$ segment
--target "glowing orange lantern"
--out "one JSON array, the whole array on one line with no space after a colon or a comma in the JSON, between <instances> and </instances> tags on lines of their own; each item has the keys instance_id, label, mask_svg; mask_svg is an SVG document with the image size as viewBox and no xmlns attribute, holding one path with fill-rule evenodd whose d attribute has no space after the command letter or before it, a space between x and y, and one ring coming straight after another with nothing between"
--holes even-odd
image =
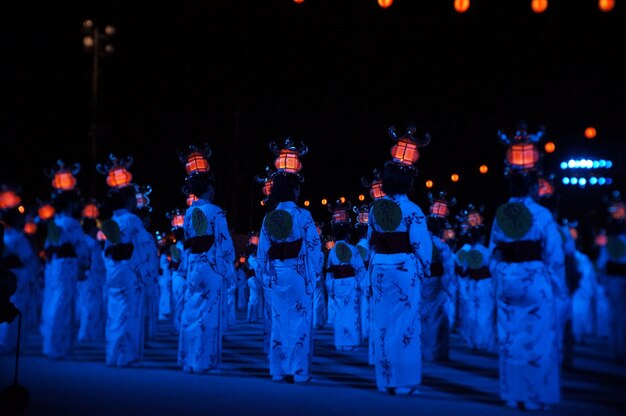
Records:
<instances>
[{"instance_id":1,"label":"glowing orange lantern","mask_svg":"<svg viewBox=\"0 0 626 416\"><path fill-rule=\"evenodd\" d=\"M393 4L393 0L378 0L378 3L381 8L385 9L389 7Z\"/></svg>"},{"instance_id":2,"label":"glowing orange lantern","mask_svg":"<svg viewBox=\"0 0 626 416\"><path fill-rule=\"evenodd\" d=\"M587 127L584 132L584 134L587 139L591 139L595 138L597 134L597 130L593 127Z\"/></svg>"},{"instance_id":3,"label":"glowing orange lantern","mask_svg":"<svg viewBox=\"0 0 626 416\"><path fill-rule=\"evenodd\" d=\"M239 259L239 263L241 264L245 264L246 261L246 257L244 256L240 256Z\"/></svg>"},{"instance_id":4,"label":"glowing orange lantern","mask_svg":"<svg viewBox=\"0 0 626 416\"><path fill-rule=\"evenodd\" d=\"M391 155L394 161L403 165L409 166L416 162L419 158L419 154L418 147L416 143L408 140L400 139L397 144L392 147L391 151Z\"/></svg>"},{"instance_id":5,"label":"glowing orange lantern","mask_svg":"<svg viewBox=\"0 0 626 416\"><path fill-rule=\"evenodd\" d=\"M289 173L298 173L302 168L302 163L300 162L298 152L294 150L288 149L282 149L279 154L274 163L275 167L279 170Z\"/></svg>"},{"instance_id":6,"label":"glowing orange lantern","mask_svg":"<svg viewBox=\"0 0 626 416\"><path fill-rule=\"evenodd\" d=\"M454 6L455 10L459 13L463 13L467 11L469 9L470 5L470 0L455 0L454 2Z\"/></svg>"},{"instance_id":7,"label":"glowing orange lantern","mask_svg":"<svg viewBox=\"0 0 626 416\"><path fill-rule=\"evenodd\" d=\"M479 168L479 172L482 174L486 174L488 171L488 166L486 165L481 165Z\"/></svg>"},{"instance_id":8,"label":"glowing orange lantern","mask_svg":"<svg viewBox=\"0 0 626 416\"><path fill-rule=\"evenodd\" d=\"M335 210L332 217L332 221L336 223L343 222L348 222L349 218L348 214L345 210L339 209L341 210Z\"/></svg>"},{"instance_id":9,"label":"glowing orange lantern","mask_svg":"<svg viewBox=\"0 0 626 416\"><path fill-rule=\"evenodd\" d=\"M614 203L609 209L610 216L614 219L617 220L624 220L626 217L626 205L622 202L617 202L619 203Z\"/></svg>"},{"instance_id":10,"label":"glowing orange lantern","mask_svg":"<svg viewBox=\"0 0 626 416\"><path fill-rule=\"evenodd\" d=\"M552 153L555 151L556 147L554 143L552 142L546 142L544 146L544 151L545 149L546 153Z\"/></svg>"},{"instance_id":11,"label":"glowing orange lantern","mask_svg":"<svg viewBox=\"0 0 626 416\"><path fill-rule=\"evenodd\" d=\"M603 12L609 12L613 9L615 5L615 1L613 0L599 0L598 5L599 9Z\"/></svg>"},{"instance_id":12,"label":"glowing orange lantern","mask_svg":"<svg viewBox=\"0 0 626 416\"><path fill-rule=\"evenodd\" d=\"M150 201L149 200L143 193L139 192L137 193L136 194L136 205L138 209L141 209L145 207L149 204Z\"/></svg>"},{"instance_id":13,"label":"glowing orange lantern","mask_svg":"<svg viewBox=\"0 0 626 416\"><path fill-rule=\"evenodd\" d=\"M452 240L455 238L456 234L453 228L448 228L444 230L443 235L443 236L445 240Z\"/></svg>"},{"instance_id":14,"label":"glowing orange lantern","mask_svg":"<svg viewBox=\"0 0 626 416\"><path fill-rule=\"evenodd\" d=\"M571 237L575 240L579 239L578 238L578 230L574 227L569 227L569 233Z\"/></svg>"},{"instance_id":15,"label":"glowing orange lantern","mask_svg":"<svg viewBox=\"0 0 626 416\"><path fill-rule=\"evenodd\" d=\"M454 182L458 182L459 180L459 175L457 174L452 174L451 177L451 181Z\"/></svg>"},{"instance_id":16,"label":"glowing orange lantern","mask_svg":"<svg viewBox=\"0 0 626 416\"><path fill-rule=\"evenodd\" d=\"M29 221L25 223L24 228L23 230L25 234L30 235L34 235L37 231L37 224L31 221Z\"/></svg>"},{"instance_id":17,"label":"glowing orange lantern","mask_svg":"<svg viewBox=\"0 0 626 416\"><path fill-rule=\"evenodd\" d=\"M124 167L120 166L110 170L107 177L106 182L110 187L119 188L129 185L132 179L132 174Z\"/></svg>"},{"instance_id":18,"label":"glowing orange lantern","mask_svg":"<svg viewBox=\"0 0 626 416\"><path fill-rule=\"evenodd\" d=\"M96 238L98 241L106 241L107 238L106 237L105 233L101 230L100 229L97 233Z\"/></svg>"},{"instance_id":19,"label":"glowing orange lantern","mask_svg":"<svg viewBox=\"0 0 626 416\"><path fill-rule=\"evenodd\" d=\"M259 236L255 234L251 236L250 237L248 241L249 244L256 246L259 244Z\"/></svg>"},{"instance_id":20,"label":"glowing orange lantern","mask_svg":"<svg viewBox=\"0 0 626 416\"><path fill-rule=\"evenodd\" d=\"M321 200L321 204L323 205L327 205L328 203L327 198L326 200L325 198Z\"/></svg>"},{"instance_id":21,"label":"glowing orange lantern","mask_svg":"<svg viewBox=\"0 0 626 416\"><path fill-rule=\"evenodd\" d=\"M40 219L45 221L50 219L54 216L55 212L55 208L51 205L50 204L46 204L41 206L38 210L38 215Z\"/></svg>"},{"instance_id":22,"label":"glowing orange lantern","mask_svg":"<svg viewBox=\"0 0 626 416\"><path fill-rule=\"evenodd\" d=\"M534 144L528 143L512 144L507 151L506 157L509 164L515 167L527 169L535 166L539 159L539 153Z\"/></svg>"},{"instance_id":23,"label":"glowing orange lantern","mask_svg":"<svg viewBox=\"0 0 626 416\"><path fill-rule=\"evenodd\" d=\"M548 1L546 0L532 0L531 2L531 6L532 10L536 13L542 13L547 9L548 5Z\"/></svg>"},{"instance_id":24,"label":"glowing orange lantern","mask_svg":"<svg viewBox=\"0 0 626 416\"><path fill-rule=\"evenodd\" d=\"M68 170L61 169L55 173L52 181L52 185L54 189L65 191L71 190L76 186L77 181L73 174Z\"/></svg>"},{"instance_id":25,"label":"glowing orange lantern","mask_svg":"<svg viewBox=\"0 0 626 416\"><path fill-rule=\"evenodd\" d=\"M483 218L481 214L477 212L470 212L467 217L466 221L469 226L473 227L477 226L482 225L483 221Z\"/></svg>"},{"instance_id":26,"label":"glowing orange lantern","mask_svg":"<svg viewBox=\"0 0 626 416\"><path fill-rule=\"evenodd\" d=\"M431 188L435 185L434 184L432 180L427 180L425 184L425 185L427 188Z\"/></svg>"},{"instance_id":27,"label":"glowing orange lantern","mask_svg":"<svg viewBox=\"0 0 626 416\"><path fill-rule=\"evenodd\" d=\"M360 201L364 201L365 199L365 195L361 194L358 196L358 200Z\"/></svg>"},{"instance_id":28,"label":"glowing orange lantern","mask_svg":"<svg viewBox=\"0 0 626 416\"><path fill-rule=\"evenodd\" d=\"M261 200L260 203L261 206L265 206L266 204L265 200Z\"/></svg>"},{"instance_id":29,"label":"glowing orange lantern","mask_svg":"<svg viewBox=\"0 0 626 416\"><path fill-rule=\"evenodd\" d=\"M330 251L335 245L335 241L330 240L325 242L325 246L326 250Z\"/></svg>"},{"instance_id":30,"label":"glowing orange lantern","mask_svg":"<svg viewBox=\"0 0 626 416\"><path fill-rule=\"evenodd\" d=\"M304 202L304 206L306 207L310 206L310 202L309 200L305 200Z\"/></svg>"},{"instance_id":31,"label":"glowing orange lantern","mask_svg":"<svg viewBox=\"0 0 626 416\"><path fill-rule=\"evenodd\" d=\"M194 202L198 200L199 198L193 194L189 194L186 200L186 202L187 206L191 206L193 203Z\"/></svg>"},{"instance_id":32,"label":"glowing orange lantern","mask_svg":"<svg viewBox=\"0 0 626 416\"><path fill-rule=\"evenodd\" d=\"M449 209L446 203L439 201L435 201L430 207L430 213L435 216L440 217L447 217L449 214Z\"/></svg>"},{"instance_id":33,"label":"glowing orange lantern","mask_svg":"<svg viewBox=\"0 0 626 416\"><path fill-rule=\"evenodd\" d=\"M295 3L300 4L304 2L304 0L293 0L294 2Z\"/></svg>"},{"instance_id":34,"label":"glowing orange lantern","mask_svg":"<svg viewBox=\"0 0 626 416\"><path fill-rule=\"evenodd\" d=\"M22 205L21 204L18 208L18 212L21 214L24 214L25 212L25 207Z\"/></svg>"},{"instance_id":35,"label":"glowing orange lantern","mask_svg":"<svg viewBox=\"0 0 626 416\"><path fill-rule=\"evenodd\" d=\"M198 152L191 152L187 157L187 161L185 165L185 168L188 175L193 173L200 172L208 172L210 167L208 161L202 153Z\"/></svg>"},{"instance_id":36,"label":"glowing orange lantern","mask_svg":"<svg viewBox=\"0 0 626 416\"><path fill-rule=\"evenodd\" d=\"M14 208L21 203L21 199L14 191L8 190L3 190L0 194L0 209L9 209Z\"/></svg>"},{"instance_id":37,"label":"glowing orange lantern","mask_svg":"<svg viewBox=\"0 0 626 416\"><path fill-rule=\"evenodd\" d=\"M369 212L367 211L363 211L365 212L359 212L358 217L357 215L357 220L359 224L368 224L369 218Z\"/></svg>"},{"instance_id":38,"label":"glowing orange lantern","mask_svg":"<svg viewBox=\"0 0 626 416\"><path fill-rule=\"evenodd\" d=\"M346 202L346 198L342 196L342 197L339 198L339 200L342 204Z\"/></svg>"},{"instance_id":39,"label":"glowing orange lantern","mask_svg":"<svg viewBox=\"0 0 626 416\"><path fill-rule=\"evenodd\" d=\"M370 197L375 200L384 197L386 194L383 192L382 187L382 179L377 179L371 184L370 191Z\"/></svg>"},{"instance_id":40,"label":"glowing orange lantern","mask_svg":"<svg viewBox=\"0 0 626 416\"><path fill-rule=\"evenodd\" d=\"M98 208L96 204L90 203L92 204L89 204L85 205L82 211L82 216L85 218L93 219L97 219L100 213Z\"/></svg>"},{"instance_id":41,"label":"glowing orange lantern","mask_svg":"<svg viewBox=\"0 0 626 416\"><path fill-rule=\"evenodd\" d=\"M554 188L550 182L542 178L540 178L538 182L538 195L541 197L546 196L550 196L554 194Z\"/></svg>"},{"instance_id":42,"label":"glowing orange lantern","mask_svg":"<svg viewBox=\"0 0 626 416\"><path fill-rule=\"evenodd\" d=\"M178 213L174 215L171 221L171 226L174 228L179 228L183 227L184 223L184 215L180 213Z\"/></svg>"},{"instance_id":43,"label":"glowing orange lantern","mask_svg":"<svg viewBox=\"0 0 626 416\"><path fill-rule=\"evenodd\" d=\"M270 196L273 183L273 179L269 178L264 182L263 186L262 191L265 196Z\"/></svg>"}]
</instances>

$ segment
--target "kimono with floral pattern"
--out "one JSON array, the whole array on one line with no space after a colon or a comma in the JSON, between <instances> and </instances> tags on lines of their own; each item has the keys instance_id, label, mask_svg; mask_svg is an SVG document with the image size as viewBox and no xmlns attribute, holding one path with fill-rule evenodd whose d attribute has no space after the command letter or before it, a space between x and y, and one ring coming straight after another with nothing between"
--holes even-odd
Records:
<instances>
[{"instance_id":1,"label":"kimono with floral pattern","mask_svg":"<svg viewBox=\"0 0 626 416\"><path fill-rule=\"evenodd\" d=\"M90 255L90 265L89 269L85 271L85 280L78 283L78 293L77 312L79 323L78 340L99 340L103 339L106 316L106 309L104 303L104 296L103 292L106 276L106 272L103 259L103 252L99 242L87 234L85 238Z\"/></svg>"},{"instance_id":2,"label":"kimono with floral pattern","mask_svg":"<svg viewBox=\"0 0 626 416\"><path fill-rule=\"evenodd\" d=\"M258 267L264 280L264 285L271 288L272 319L270 355L270 375L275 376L297 376L305 378L309 376L312 358L313 296L317 277L322 273L323 261L320 239L314 221L307 209L299 208L292 200L278 203L275 210L267 214L263 221L257 253ZM302 243L296 258L270 259L269 252L272 243L291 242L302 239ZM286 219L284 223L268 223L268 218L275 213L283 214L278 218ZM269 226L275 232L270 232Z\"/></svg>"},{"instance_id":3,"label":"kimono with floral pattern","mask_svg":"<svg viewBox=\"0 0 626 416\"><path fill-rule=\"evenodd\" d=\"M43 337L43 354L53 358L61 358L69 355L73 346L77 282L89 265L90 258L85 235L78 220L63 213L58 213L53 220L60 232L59 241L50 241L50 235L46 242L46 248L59 247L66 244L71 245L75 253L76 257L59 257L55 254L50 258L46 268L44 295L42 309L42 325L41 330Z\"/></svg>"},{"instance_id":4,"label":"kimono with floral pattern","mask_svg":"<svg viewBox=\"0 0 626 416\"><path fill-rule=\"evenodd\" d=\"M107 320L105 329L106 345L106 364L112 366L125 366L139 360L143 352L145 284L144 277L149 273L146 269L151 266L145 262L148 255L144 250L152 240L151 235L146 231L140 218L126 209L119 209L114 211L111 220L116 222L120 228L120 244L132 244L133 250L130 259L114 260L111 255L105 255L104 260L106 271L107 309ZM105 245L105 253L112 243L108 239Z\"/></svg>"},{"instance_id":5,"label":"kimono with floral pattern","mask_svg":"<svg viewBox=\"0 0 626 416\"><path fill-rule=\"evenodd\" d=\"M354 270L354 277L335 278L334 272L329 271L327 275L329 290L329 302L335 303L334 342L337 349L356 347L361 343L361 321L360 300L366 274L364 263L356 247L343 240L336 243L329 253L327 263L327 268L332 270L332 266L351 266ZM339 259L338 250L348 253L344 259Z\"/></svg>"},{"instance_id":6,"label":"kimono with floral pattern","mask_svg":"<svg viewBox=\"0 0 626 416\"><path fill-rule=\"evenodd\" d=\"M464 257L471 248L470 244L465 244L455 253L454 260L455 264L456 288L457 292L456 297L455 316L456 326L462 338L468 346L472 347L470 333L471 324L470 320L471 316L471 307L470 280L464 267Z\"/></svg>"},{"instance_id":7,"label":"kimono with floral pattern","mask_svg":"<svg viewBox=\"0 0 626 416\"><path fill-rule=\"evenodd\" d=\"M360 298L361 324L361 339L364 341L369 341L370 337L370 324L371 318L370 303L371 289L367 275L370 255L369 252L369 246L366 237L360 239L356 245L357 250L361 257L365 267L366 276L363 280Z\"/></svg>"},{"instance_id":8,"label":"kimono with floral pattern","mask_svg":"<svg viewBox=\"0 0 626 416\"><path fill-rule=\"evenodd\" d=\"M159 320L164 320L171 316L171 285L172 273L169 267L169 261L166 253L162 253L159 258L159 265L160 271L159 280L159 301L158 308Z\"/></svg>"},{"instance_id":9,"label":"kimono with floral pattern","mask_svg":"<svg viewBox=\"0 0 626 416\"><path fill-rule=\"evenodd\" d=\"M185 249L185 255L178 271L187 280L180 326L179 349L178 361L185 371L202 372L217 368L221 361L222 348L223 312L226 280L236 280L234 267L235 253L224 210L206 200L200 199L193 203L186 213L184 229L186 239L202 236L213 236L215 240L208 251L194 254L189 249ZM196 210L200 211L207 220L206 230L198 230L194 225L193 216Z\"/></svg>"},{"instance_id":10,"label":"kimono with floral pattern","mask_svg":"<svg viewBox=\"0 0 626 416\"><path fill-rule=\"evenodd\" d=\"M369 224L368 239L371 247L370 268L370 282L372 289L372 331L375 362L376 380L379 390L398 387L412 387L421 383L421 336L420 305L421 301L420 282L425 273L429 274L432 254L432 244L423 211L404 194L384 197L374 202L369 213ZM372 231L407 232L412 252L388 254L377 253L371 239ZM383 229L380 223L383 219L376 216L377 204L382 201L391 201L398 205L401 211L399 223L395 229Z\"/></svg>"},{"instance_id":11,"label":"kimono with floral pattern","mask_svg":"<svg viewBox=\"0 0 626 416\"><path fill-rule=\"evenodd\" d=\"M490 266L496 289L498 342L499 346L500 378L500 391L502 399L506 401L548 403L556 403L560 401L560 382L558 348L558 328L556 310L555 287L559 281L558 270L564 262L561 236L550 212L529 197L509 198L509 203L523 204L530 213L532 219L528 231L516 240L505 233L496 216L491 233L490 249L493 253ZM511 263L503 261L499 251L495 250L499 243L508 243L514 241L539 241L541 246L541 260Z\"/></svg>"},{"instance_id":12,"label":"kimono with floral pattern","mask_svg":"<svg viewBox=\"0 0 626 416\"><path fill-rule=\"evenodd\" d=\"M170 308L172 315L172 328L175 333L180 333L180 326L187 284L185 277L185 272L187 269L187 253L184 249L182 241L176 241L176 247L181 254L179 261L179 265L171 270L171 283L172 287L171 304Z\"/></svg>"}]
</instances>

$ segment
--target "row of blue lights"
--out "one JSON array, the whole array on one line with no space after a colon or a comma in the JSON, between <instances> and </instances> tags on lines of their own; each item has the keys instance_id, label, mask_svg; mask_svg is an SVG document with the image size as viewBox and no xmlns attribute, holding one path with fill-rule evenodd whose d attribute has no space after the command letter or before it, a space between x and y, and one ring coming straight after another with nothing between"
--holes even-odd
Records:
<instances>
[{"instance_id":1,"label":"row of blue lights","mask_svg":"<svg viewBox=\"0 0 626 416\"><path fill-rule=\"evenodd\" d=\"M589 178L565 177L562 178L562 183L565 185L577 185L583 187L587 185L591 185L593 186L597 185L602 186L607 185L611 185L613 181L612 178L598 177L594 177Z\"/></svg>"},{"instance_id":2,"label":"row of blue lights","mask_svg":"<svg viewBox=\"0 0 626 416\"><path fill-rule=\"evenodd\" d=\"M560 166L562 170L569 169L580 169L578 168L587 169L595 169L602 168L611 169L613 165L613 161L601 159L600 160L582 159L576 160L571 158L569 161L565 161L561 162Z\"/></svg>"}]
</instances>

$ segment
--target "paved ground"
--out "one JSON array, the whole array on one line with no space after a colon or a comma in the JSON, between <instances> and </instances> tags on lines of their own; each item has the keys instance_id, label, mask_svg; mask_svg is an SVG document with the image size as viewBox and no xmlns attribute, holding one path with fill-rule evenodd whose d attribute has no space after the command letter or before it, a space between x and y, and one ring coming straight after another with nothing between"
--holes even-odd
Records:
<instances>
[{"instance_id":1,"label":"paved ground","mask_svg":"<svg viewBox=\"0 0 626 416\"><path fill-rule=\"evenodd\" d=\"M21 366L20 383L30 390L31 402L27 415L47 416L98 415L295 415L440 415L511 415L524 413L503 407L498 395L497 355L483 353L475 353L464 347L456 335L452 337L451 361L444 364L425 364L423 370L423 385L418 396L406 397L389 397L376 391L373 368L367 365L366 349L353 352L336 352L332 346L331 329L317 331L315 341L314 382L306 385L293 385L272 382L268 374L266 360L261 347L261 325L240 322L225 335L222 371L208 375L189 375L179 370L176 364L177 339L169 333L165 324L160 324L156 339L148 345L144 361L131 368L109 368L104 363L103 343L91 343L78 346L73 357L56 362L42 357L40 351L41 339L32 333L27 339ZM600 416L626 413L626 367L616 365L608 358L603 341L599 340L589 344L577 346L575 369L563 375L563 402L542 415L589 415ZM0 356L0 387L10 384L12 364L11 357Z\"/></svg>"}]
</instances>

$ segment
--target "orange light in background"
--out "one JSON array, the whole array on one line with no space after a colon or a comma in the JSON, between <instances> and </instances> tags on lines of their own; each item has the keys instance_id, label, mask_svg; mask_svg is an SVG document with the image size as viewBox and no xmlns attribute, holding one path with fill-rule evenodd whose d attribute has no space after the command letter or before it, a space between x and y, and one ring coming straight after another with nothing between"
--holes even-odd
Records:
<instances>
[{"instance_id":1,"label":"orange light in background","mask_svg":"<svg viewBox=\"0 0 626 416\"><path fill-rule=\"evenodd\" d=\"M584 134L587 139L591 139L595 138L597 134L597 130L593 127L587 127L584 132Z\"/></svg>"},{"instance_id":2,"label":"orange light in background","mask_svg":"<svg viewBox=\"0 0 626 416\"><path fill-rule=\"evenodd\" d=\"M389 7L393 4L393 0L378 0L378 3L380 7L385 9Z\"/></svg>"},{"instance_id":3,"label":"orange light in background","mask_svg":"<svg viewBox=\"0 0 626 416\"><path fill-rule=\"evenodd\" d=\"M97 219L99 215L99 210L96 204L88 204L86 205L85 205L82 211L82 216L85 218L93 219Z\"/></svg>"},{"instance_id":4,"label":"orange light in background","mask_svg":"<svg viewBox=\"0 0 626 416\"><path fill-rule=\"evenodd\" d=\"M41 206L38 210L38 216L39 216L41 220L47 220L51 219L54 215L55 214L55 210L53 206L49 204L48 204Z\"/></svg>"},{"instance_id":5,"label":"orange light in background","mask_svg":"<svg viewBox=\"0 0 626 416\"><path fill-rule=\"evenodd\" d=\"M327 198L326 200L325 198L321 200L321 204L323 205L327 205L328 203Z\"/></svg>"},{"instance_id":6,"label":"orange light in background","mask_svg":"<svg viewBox=\"0 0 626 416\"><path fill-rule=\"evenodd\" d=\"M125 167L119 166L110 170L107 177L106 182L110 187L120 188L126 186L132 181L132 175Z\"/></svg>"},{"instance_id":7,"label":"orange light in background","mask_svg":"<svg viewBox=\"0 0 626 416\"><path fill-rule=\"evenodd\" d=\"M556 147L554 143L552 142L546 142L544 146L544 149L546 153L552 153L555 151Z\"/></svg>"},{"instance_id":8,"label":"orange light in background","mask_svg":"<svg viewBox=\"0 0 626 416\"><path fill-rule=\"evenodd\" d=\"M427 180L425 184L425 185L427 188L431 188L435 185L434 184L432 180Z\"/></svg>"},{"instance_id":9,"label":"orange light in background","mask_svg":"<svg viewBox=\"0 0 626 416\"><path fill-rule=\"evenodd\" d=\"M246 262L246 258L245 256L241 256L240 258L239 256L239 262L240 264L244 264Z\"/></svg>"},{"instance_id":10,"label":"orange light in background","mask_svg":"<svg viewBox=\"0 0 626 416\"><path fill-rule=\"evenodd\" d=\"M469 9L470 5L470 0L455 0L454 2L454 6L455 10L459 13L463 13L467 11Z\"/></svg>"},{"instance_id":11,"label":"orange light in background","mask_svg":"<svg viewBox=\"0 0 626 416\"><path fill-rule=\"evenodd\" d=\"M260 203L261 206L265 206L266 204L265 200L261 200Z\"/></svg>"},{"instance_id":12,"label":"orange light in background","mask_svg":"<svg viewBox=\"0 0 626 416\"><path fill-rule=\"evenodd\" d=\"M176 214L172 220L171 221L171 226L174 228L180 228L184 226L184 216L181 214Z\"/></svg>"},{"instance_id":13,"label":"orange light in background","mask_svg":"<svg viewBox=\"0 0 626 416\"><path fill-rule=\"evenodd\" d=\"M297 151L292 150L288 149L282 149L279 154L274 163L275 167L279 170L289 173L298 173L302 168L302 164L299 159L299 155Z\"/></svg>"},{"instance_id":14,"label":"orange light in background","mask_svg":"<svg viewBox=\"0 0 626 416\"><path fill-rule=\"evenodd\" d=\"M249 244L253 245L258 246L259 242L259 236L257 235L251 235L249 239Z\"/></svg>"},{"instance_id":15,"label":"orange light in background","mask_svg":"<svg viewBox=\"0 0 626 416\"><path fill-rule=\"evenodd\" d=\"M74 188L77 182L75 178L71 172L67 170L61 170L56 172L53 178L52 183L53 188L64 191L71 190Z\"/></svg>"},{"instance_id":16,"label":"orange light in background","mask_svg":"<svg viewBox=\"0 0 626 416\"><path fill-rule=\"evenodd\" d=\"M383 191L382 188L382 181L381 179L377 179L371 184L370 191L369 193L371 198L375 200L380 198L386 195Z\"/></svg>"},{"instance_id":17,"label":"orange light in background","mask_svg":"<svg viewBox=\"0 0 626 416\"><path fill-rule=\"evenodd\" d=\"M365 199L365 195L361 194L358 196L358 200L360 201L364 201Z\"/></svg>"},{"instance_id":18,"label":"orange light in background","mask_svg":"<svg viewBox=\"0 0 626 416\"><path fill-rule=\"evenodd\" d=\"M102 230L99 230L96 237L98 241L106 241L106 236Z\"/></svg>"},{"instance_id":19,"label":"orange light in background","mask_svg":"<svg viewBox=\"0 0 626 416\"><path fill-rule=\"evenodd\" d=\"M539 159L539 153L533 143L523 143L521 144L514 144L507 150L506 157L510 165L520 168L526 169L534 167Z\"/></svg>"},{"instance_id":20,"label":"orange light in background","mask_svg":"<svg viewBox=\"0 0 626 416\"><path fill-rule=\"evenodd\" d=\"M304 2L304 0L303 0L292 0L295 2L293 3L300 4Z\"/></svg>"},{"instance_id":21,"label":"orange light in background","mask_svg":"<svg viewBox=\"0 0 626 416\"><path fill-rule=\"evenodd\" d=\"M8 190L6 191L0 192L0 209L7 209L14 208L20 204L21 198L13 191Z\"/></svg>"},{"instance_id":22,"label":"orange light in background","mask_svg":"<svg viewBox=\"0 0 626 416\"><path fill-rule=\"evenodd\" d=\"M598 5L599 9L603 12L609 12L613 9L615 5L615 1L613 0L599 0Z\"/></svg>"},{"instance_id":23,"label":"orange light in background","mask_svg":"<svg viewBox=\"0 0 626 416\"><path fill-rule=\"evenodd\" d=\"M546 0L532 0L531 2L531 6L532 10L536 13L542 13L547 9L548 5L548 1Z\"/></svg>"},{"instance_id":24,"label":"orange light in background","mask_svg":"<svg viewBox=\"0 0 626 416\"><path fill-rule=\"evenodd\" d=\"M339 198L339 200L343 205L346 201L346 198L342 196Z\"/></svg>"},{"instance_id":25,"label":"orange light in background","mask_svg":"<svg viewBox=\"0 0 626 416\"><path fill-rule=\"evenodd\" d=\"M310 205L310 201L309 200L305 200L304 202L304 206L307 207Z\"/></svg>"},{"instance_id":26,"label":"orange light in background","mask_svg":"<svg viewBox=\"0 0 626 416\"><path fill-rule=\"evenodd\" d=\"M481 165L479 168L479 172L482 174L486 174L488 171L488 166L486 165Z\"/></svg>"},{"instance_id":27,"label":"orange light in background","mask_svg":"<svg viewBox=\"0 0 626 416\"><path fill-rule=\"evenodd\" d=\"M458 182L459 180L459 175L457 174L452 174L451 177L451 181L454 182Z\"/></svg>"},{"instance_id":28,"label":"orange light in background","mask_svg":"<svg viewBox=\"0 0 626 416\"><path fill-rule=\"evenodd\" d=\"M34 235L37 231L37 226L34 222L30 221L25 223L24 228L23 230L25 234L30 235Z\"/></svg>"},{"instance_id":29,"label":"orange light in background","mask_svg":"<svg viewBox=\"0 0 626 416\"><path fill-rule=\"evenodd\" d=\"M21 214L24 214L25 210L24 206L22 205L21 204L18 208L18 212Z\"/></svg>"}]
</instances>

